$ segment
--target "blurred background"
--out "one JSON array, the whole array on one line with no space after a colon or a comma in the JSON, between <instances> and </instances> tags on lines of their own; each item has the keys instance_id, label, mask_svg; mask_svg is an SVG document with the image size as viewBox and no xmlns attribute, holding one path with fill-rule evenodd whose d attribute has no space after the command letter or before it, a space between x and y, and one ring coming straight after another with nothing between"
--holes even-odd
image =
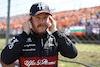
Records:
<instances>
[{"instance_id":1,"label":"blurred background","mask_svg":"<svg viewBox=\"0 0 100 67\"><path fill-rule=\"evenodd\" d=\"M60 54L59 57L59 62L58 67L93 67L100 67L100 0L18 0L0 0L0 54L2 50L6 45L12 37L21 33L22 33L22 25L23 23L27 18L28 17L30 8L33 3L39 2L43 2L49 5L51 13L53 17L57 22L57 27L60 31L65 33L68 38L70 38L77 48L78 50L78 56L74 59L70 59L63 57ZM61 61L61 60L65 60L66 61Z\"/></svg>"}]
</instances>

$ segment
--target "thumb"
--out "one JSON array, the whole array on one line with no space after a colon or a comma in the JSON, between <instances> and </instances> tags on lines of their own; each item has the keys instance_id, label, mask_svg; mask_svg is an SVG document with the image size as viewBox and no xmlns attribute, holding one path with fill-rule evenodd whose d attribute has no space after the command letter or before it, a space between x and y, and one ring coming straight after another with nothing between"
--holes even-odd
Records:
<instances>
[{"instance_id":1,"label":"thumb","mask_svg":"<svg viewBox=\"0 0 100 67\"><path fill-rule=\"evenodd\" d=\"M30 21L32 17L30 15L25 21L25 22L29 22Z\"/></svg>"},{"instance_id":2,"label":"thumb","mask_svg":"<svg viewBox=\"0 0 100 67\"><path fill-rule=\"evenodd\" d=\"M52 22L56 21L51 17L53 16L49 16L49 20Z\"/></svg>"}]
</instances>

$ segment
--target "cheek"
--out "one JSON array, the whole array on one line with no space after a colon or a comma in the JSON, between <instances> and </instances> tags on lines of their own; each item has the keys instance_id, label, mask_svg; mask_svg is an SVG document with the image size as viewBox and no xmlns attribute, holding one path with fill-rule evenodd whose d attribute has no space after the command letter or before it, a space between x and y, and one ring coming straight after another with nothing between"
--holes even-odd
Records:
<instances>
[{"instance_id":1,"label":"cheek","mask_svg":"<svg viewBox=\"0 0 100 67\"><path fill-rule=\"evenodd\" d=\"M32 27L33 29L36 25L36 24L32 22L31 25L32 23Z\"/></svg>"},{"instance_id":2,"label":"cheek","mask_svg":"<svg viewBox=\"0 0 100 67\"><path fill-rule=\"evenodd\" d=\"M32 26L36 26L37 25L37 21L33 20L32 20L31 24L32 22Z\"/></svg>"}]
</instances>

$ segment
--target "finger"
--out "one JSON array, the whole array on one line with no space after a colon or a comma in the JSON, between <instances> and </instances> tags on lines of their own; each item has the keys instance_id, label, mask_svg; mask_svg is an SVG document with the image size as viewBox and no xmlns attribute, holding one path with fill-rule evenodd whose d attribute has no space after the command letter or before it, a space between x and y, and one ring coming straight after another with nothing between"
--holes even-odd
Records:
<instances>
[{"instance_id":1,"label":"finger","mask_svg":"<svg viewBox=\"0 0 100 67\"><path fill-rule=\"evenodd\" d=\"M53 16L49 16L49 21L50 19L51 23L53 22L57 22L51 17Z\"/></svg>"},{"instance_id":2,"label":"finger","mask_svg":"<svg viewBox=\"0 0 100 67\"><path fill-rule=\"evenodd\" d=\"M53 19L50 15L49 17L49 18L52 23Z\"/></svg>"},{"instance_id":3,"label":"finger","mask_svg":"<svg viewBox=\"0 0 100 67\"><path fill-rule=\"evenodd\" d=\"M32 25L30 21L29 24L29 25L32 30Z\"/></svg>"},{"instance_id":4,"label":"finger","mask_svg":"<svg viewBox=\"0 0 100 67\"><path fill-rule=\"evenodd\" d=\"M29 16L25 21L26 22L31 21L29 20L33 17Z\"/></svg>"}]
</instances>

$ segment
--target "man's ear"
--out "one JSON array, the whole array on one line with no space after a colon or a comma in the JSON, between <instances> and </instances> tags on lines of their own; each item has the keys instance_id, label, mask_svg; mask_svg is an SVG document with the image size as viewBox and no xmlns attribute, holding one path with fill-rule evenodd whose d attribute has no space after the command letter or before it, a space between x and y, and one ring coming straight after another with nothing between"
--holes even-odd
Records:
<instances>
[{"instance_id":1,"label":"man's ear","mask_svg":"<svg viewBox=\"0 0 100 67\"><path fill-rule=\"evenodd\" d=\"M31 18L30 23L32 23L32 19Z\"/></svg>"},{"instance_id":2,"label":"man's ear","mask_svg":"<svg viewBox=\"0 0 100 67\"><path fill-rule=\"evenodd\" d=\"M31 15L30 21L32 24L32 17Z\"/></svg>"}]
</instances>

